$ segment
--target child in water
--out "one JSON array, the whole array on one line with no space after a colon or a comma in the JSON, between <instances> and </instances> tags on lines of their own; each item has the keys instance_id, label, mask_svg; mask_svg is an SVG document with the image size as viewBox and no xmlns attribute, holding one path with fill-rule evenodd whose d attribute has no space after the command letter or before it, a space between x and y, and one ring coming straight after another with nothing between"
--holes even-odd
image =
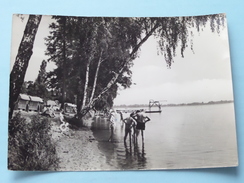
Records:
<instances>
[{"instance_id":1,"label":"child in water","mask_svg":"<svg viewBox=\"0 0 244 183\"><path fill-rule=\"evenodd\" d=\"M115 126L115 114L114 110L111 110L109 117L109 122L110 122L109 126L110 130L110 136L108 140L109 141L111 141L112 143L113 139Z\"/></svg>"},{"instance_id":2,"label":"child in water","mask_svg":"<svg viewBox=\"0 0 244 183\"><path fill-rule=\"evenodd\" d=\"M129 133L130 142L131 140L132 128L135 135L135 122L133 118L132 117L133 114L129 114L131 115L127 118L122 121L125 123L125 132L124 141L125 143L128 135Z\"/></svg>"}]
</instances>

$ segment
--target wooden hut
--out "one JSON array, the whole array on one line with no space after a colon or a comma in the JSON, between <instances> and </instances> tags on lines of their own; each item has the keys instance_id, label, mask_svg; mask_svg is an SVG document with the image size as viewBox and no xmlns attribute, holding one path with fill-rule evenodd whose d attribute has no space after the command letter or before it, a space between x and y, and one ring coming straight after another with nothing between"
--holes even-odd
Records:
<instances>
[{"instance_id":1,"label":"wooden hut","mask_svg":"<svg viewBox=\"0 0 244 183\"><path fill-rule=\"evenodd\" d=\"M15 108L15 109L19 110L23 110L28 111L28 104L30 100L30 97L28 95L24 94L19 94L18 101L17 99L17 104Z\"/></svg>"},{"instance_id":2,"label":"wooden hut","mask_svg":"<svg viewBox=\"0 0 244 183\"><path fill-rule=\"evenodd\" d=\"M28 107L30 111L35 111L39 112L42 111L42 110L44 103L42 98L34 96L30 96L29 106Z\"/></svg>"}]
</instances>

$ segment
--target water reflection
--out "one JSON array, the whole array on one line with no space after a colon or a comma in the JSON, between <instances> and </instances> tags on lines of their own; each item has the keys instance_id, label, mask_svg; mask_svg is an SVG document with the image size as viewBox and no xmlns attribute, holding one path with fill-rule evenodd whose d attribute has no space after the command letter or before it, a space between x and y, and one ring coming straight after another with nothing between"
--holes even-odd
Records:
<instances>
[{"instance_id":1,"label":"water reflection","mask_svg":"<svg viewBox=\"0 0 244 183\"><path fill-rule=\"evenodd\" d=\"M221 166L234 166L238 159L236 148L236 143L233 102L232 104L209 105L170 107L165 107L163 113L159 114L150 114L151 121L147 123L144 133L145 139L142 139L141 133L138 137L138 143L132 137L131 140L127 137L125 144L124 141L125 128L121 127L119 121L114 134L115 142L111 143L107 141L110 135L109 128L109 122L105 118L96 117L92 122L91 128L96 139L102 156L105 156L108 164L111 170L126 169L163 169L168 168L172 169L185 168L193 168Z\"/></svg>"},{"instance_id":2,"label":"water reflection","mask_svg":"<svg viewBox=\"0 0 244 183\"><path fill-rule=\"evenodd\" d=\"M98 142L98 146L102 154L104 154L106 158L106 162L113 170L120 169L146 169L147 161L145 149L144 140L141 135L138 136L138 140L136 140L135 136L129 135L128 136L126 141L124 141L125 130L125 126L124 126L119 123L117 123L114 133L114 142L112 143L107 141L110 135L109 128L109 122L105 118L95 117L91 125L91 129L94 135Z\"/></svg>"},{"instance_id":3,"label":"water reflection","mask_svg":"<svg viewBox=\"0 0 244 183\"><path fill-rule=\"evenodd\" d=\"M132 169L145 169L147 164L147 160L145 150L144 141L142 138L142 143L140 144L139 145L138 140L134 141L129 141L129 146L125 140L124 145L126 153L125 156L127 161L128 159L130 164L129 167Z\"/></svg>"}]
</instances>

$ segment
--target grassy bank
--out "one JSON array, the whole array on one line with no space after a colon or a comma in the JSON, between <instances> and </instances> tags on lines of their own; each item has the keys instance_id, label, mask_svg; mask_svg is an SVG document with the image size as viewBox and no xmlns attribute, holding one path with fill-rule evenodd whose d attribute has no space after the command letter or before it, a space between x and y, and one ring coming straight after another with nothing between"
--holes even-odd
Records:
<instances>
[{"instance_id":1,"label":"grassy bank","mask_svg":"<svg viewBox=\"0 0 244 183\"><path fill-rule=\"evenodd\" d=\"M59 164L59 160L56 151L56 144L52 140L51 134L49 133L50 131L51 124L48 118L40 116L41 115L35 114L31 115L27 114L16 113L14 117L9 121L9 131L8 162L8 169L13 170L36 170L40 171L45 170L56 170Z\"/></svg>"}]
</instances>

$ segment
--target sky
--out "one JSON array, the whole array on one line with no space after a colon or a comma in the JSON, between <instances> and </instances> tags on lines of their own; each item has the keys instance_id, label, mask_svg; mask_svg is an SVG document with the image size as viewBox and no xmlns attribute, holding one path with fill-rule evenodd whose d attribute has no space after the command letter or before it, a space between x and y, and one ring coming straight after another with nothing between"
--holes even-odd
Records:
<instances>
[{"instance_id":1,"label":"sky","mask_svg":"<svg viewBox=\"0 0 244 183\"><path fill-rule=\"evenodd\" d=\"M228 34L226 26L220 33L211 33L210 28L206 28L201 32L199 33L195 31L193 40L194 48L194 53L188 48L184 53L184 58L182 58L178 50L177 55L174 59L174 62L170 68L168 68L163 56L157 54L157 41L152 37L150 38L142 45L139 56L134 62L134 66L132 68L132 81L133 85L128 89L120 88L117 96L114 102L115 105L128 104L147 104L151 99L159 101L166 104L173 103L207 102L211 101L228 100L233 100L233 94L231 74L231 67L229 49ZM44 38L49 34L48 24L52 21L50 16L43 16L36 37L33 52L26 75L25 80L34 80L37 76L42 60L47 58L44 54L46 48L44 42ZM18 16L13 19L11 67L11 69L17 53L18 47L22 37L25 25L28 18L27 16L22 22ZM50 62L47 67L47 70L51 70L56 66Z\"/></svg>"},{"instance_id":2,"label":"sky","mask_svg":"<svg viewBox=\"0 0 244 183\"><path fill-rule=\"evenodd\" d=\"M25 81L34 81L36 78L38 74L42 61L48 58L49 57L45 56L45 52L46 48L44 38L49 35L49 25L52 21L51 16L42 16L42 18L35 38L33 50L33 54L31 57L25 77ZM28 15L22 15L23 18L24 16L24 20L22 20L19 16L13 15L12 28L12 32L11 53L11 58L10 69L12 69L18 50L23 34L28 18ZM52 63L49 63L47 67L47 70L51 70L56 66Z\"/></svg>"},{"instance_id":3,"label":"sky","mask_svg":"<svg viewBox=\"0 0 244 183\"><path fill-rule=\"evenodd\" d=\"M119 105L124 103L129 104L146 104L150 99L162 101L164 103L180 103L201 102L205 102L223 100L233 100L233 94L231 74L231 69L228 38L227 30L225 28L220 35L207 30L199 34L195 32L194 41L194 53L189 49L185 51L183 59L178 53L170 69L167 66L163 56L157 54L157 47L153 38L152 38L145 43L141 49L140 57L134 61L132 82L136 84L129 89L119 91L118 97L115 100L115 104Z\"/></svg>"}]
</instances>

